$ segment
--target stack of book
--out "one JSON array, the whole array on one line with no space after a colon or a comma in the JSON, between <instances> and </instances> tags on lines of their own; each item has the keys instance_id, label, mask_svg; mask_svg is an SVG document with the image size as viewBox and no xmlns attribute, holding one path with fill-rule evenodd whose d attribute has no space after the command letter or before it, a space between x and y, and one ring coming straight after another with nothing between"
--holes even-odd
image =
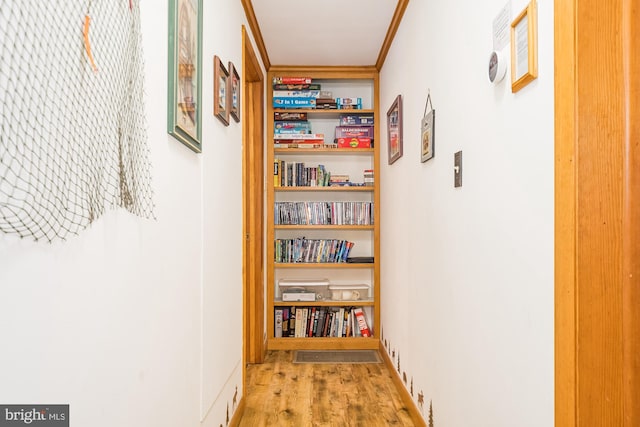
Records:
<instances>
[{"instance_id":1,"label":"stack of book","mask_svg":"<svg viewBox=\"0 0 640 427\"><path fill-rule=\"evenodd\" d=\"M320 96L320 85L316 83L312 83L312 79L308 77L299 77L288 76L284 77L273 77L273 107L281 109L312 109L316 108L316 101Z\"/></svg>"},{"instance_id":2,"label":"stack of book","mask_svg":"<svg viewBox=\"0 0 640 427\"><path fill-rule=\"evenodd\" d=\"M373 147L374 127L372 126L336 126L335 131L335 141L339 149L340 148L369 148Z\"/></svg>"},{"instance_id":3,"label":"stack of book","mask_svg":"<svg viewBox=\"0 0 640 427\"><path fill-rule=\"evenodd\" d=\"M374 173L373 169L365 169L364 172L364 185L367 186L374 186Z\"/></svg>"}]
</instances>

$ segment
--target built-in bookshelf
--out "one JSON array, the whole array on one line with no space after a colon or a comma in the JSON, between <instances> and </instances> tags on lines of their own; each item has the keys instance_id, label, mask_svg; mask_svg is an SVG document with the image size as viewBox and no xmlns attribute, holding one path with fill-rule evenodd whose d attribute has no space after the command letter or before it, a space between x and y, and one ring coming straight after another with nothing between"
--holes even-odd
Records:
<instances>
[{"instance_id":1,"label":"built-in bookshelf","mask_svg":"<svg viewBox=\"0 0 640 427\"><path fill-rule=\"evenodd\" d=\"M374 67L272 67L267 74L270 85L276 77L307 77L311 79L309 96L314 90L322 91L316 108L287 108L293 103L314 103L314 99L288 100L284 91L278 93L278 105L274 105L274 89L267 89L267 163L274 166L267 178L267 341L269 349L378 349L380 339L380 229L379 184L375 177L379 169L381 141L379 133L378 72ZM287 123L286 118L292 114L301 113L294 124ZM290 335L292 318L299 329ZM354 117L364 123L351 123ZM279 90L289 89L282 82ZM307 133L301 140L298 132Z\"/></svg>"}]
</instances>

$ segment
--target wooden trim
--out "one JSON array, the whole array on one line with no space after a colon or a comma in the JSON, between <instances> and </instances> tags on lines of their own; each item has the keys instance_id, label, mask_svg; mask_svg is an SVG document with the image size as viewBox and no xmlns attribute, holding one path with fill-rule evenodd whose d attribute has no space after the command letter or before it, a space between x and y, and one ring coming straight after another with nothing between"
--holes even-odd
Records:
<instances>
[{"instance_id":1,"label":"wooden trim","mask_svg":"<svg viewBox=\"0 0 640 427\"><path fill-rule=\"evenodd\" d=\"M392 361L386 351L382 342L379 342L379 354L383 357L384 362L391 374L392 380L415 426L420 427L426 427L426 422L415 403L412 397L402 381L399 374L394 366Z\"/></svg>"},{"instance_id":2,"label":"wooden trim","mask_svg":"<svg viewBox=\"0 0 640 427\"><path fill-rule=\"evenodd\" d=\"M399 0L395 10L394 15L388 29L377 59L376 61L375 68L379 71L382 69L387 55L401 22L403 16L410 0Z\"/></svg>"},{"instance_id":3,"label":"wooden trim","mask_svg":"<svg viewBox=\"0 0 640 427\"><path fill-rule=\"evenodd\" d=\"M268 70L271 65L264 41L253 7L251 0L241 0L249 26L250 28L262 60L264 67Z\"/></svg>"},{"instance_id":4,"label":"wooden trim","mask_svg":"<svg viewBox=\"0 0 640 427\"><path fill-rule=\"evenodd\" d=\"M576 395L578 425L623 426L623 394L622 273L622 205L623 201L622 180L625 129L624 100L623 52L621 32L622 16L622 0L596 1L577 1L576 51L577 101L576 107L577 153L575 160L577 171L577 220L576 229L577 243L575 258L577 271L576 350L577 390Z\"/></svg>"},{"instance_id":5,"label":"wooden trim","mask_svg":"<svg viewBox=\"0 0 640 427\"><path fill-rule=\"evenodd\" d=\"M640 60L635 53L640 47L637 19L639 14L637 2L630 0L589 1L557 0L555 4L556 118L556 233L555 276L556 280L555 393L555 425L571 426L610 425L629 427L640 425L640 305L640 183L640 173L636 167L640 162L640 125L635 119L639 113L640 86L636 80L640 70Z\"/></svg>"},{"instance_id":6,"label":"wooden trim","mask_svg":"<svg viewBox=\"0 0 640 427\"><path fill-rule=\"evenodd\" d=\"M263 259L263 197L262 186L264 174L263 112L264 108L264 76L244 26L242 26L242 76L241 105L243 151L242 155L243 169L242 173L243 227L243 383L246 378L245 367L247 363L260 363L264 358L265 351L264 340L264 300Z\"/></svg>"},{"instance_id":7,"label":"wooden trim","mask_svg":"<svg viewBox=\"0 0 640 427\"><path fill-rule=\"evenodd\" d=\"M231 427L239 427L246 408L246 401L244 397L241 397L240 402L239 401L238 406L229 422L228 426Z\"/></svg>"},{"instance_id":8,"label":"wooden trim","mask_svg":"<svg viewBox=\"0 0 640 427\"><path fill-rule=\"evenodd\" d=\"M555 346L555 426L576 426L576 395L577 387L576 364L576 269L575 263L576 241L576 176L575 163L577 134L575 113L577 100L576 87L575 53L576 35L576 11L575 0L554 2L555 66L555 222Z\"/></svg>"},{"instance_id":9,"label":"wooden trim","mask_svg":"<svg viewBox=\"0 0 640 427\"><path fill-rule=\"evenodd\" d=\"M640 50L640 28L638 19L640 15L640 5L635 0L624 0L623 5L623 19L624 57L626 97L625 108L626 106L627 134L625 140L626 159L623 171L624 186L623 203L623 313L622 317L624 350L623 354L624 390L624 426L635 426L640 425L640 354L640 241L640 171L640 123L637 119L640 115L640 84L637 79L640 74L640 58L637 54Z\"/></svg>"},{"instance_id":10,"label":"wooden trim","mask_svg":"<svg viewBox=\"0 0 640 427\"><path fill-rule=\"evenodd\" d=\"M311 65L307 66L285 65L274 65L269 68L269 73L275 76L280 74L289 73L293 74L299 72L304 72L310 75L312 74L314 79L377 79L378 75L378 70L372 66L333 66Z\"/></svg>"}]
</instances>

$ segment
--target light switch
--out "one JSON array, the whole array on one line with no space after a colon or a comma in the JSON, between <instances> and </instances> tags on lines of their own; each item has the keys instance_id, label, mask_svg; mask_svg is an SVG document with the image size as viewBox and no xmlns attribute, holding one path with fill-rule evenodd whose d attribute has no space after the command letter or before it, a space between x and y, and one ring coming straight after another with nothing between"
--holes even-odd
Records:
<instances>
[{"instance_id":1,"label":"light switch","mask_svg":"<svg viewBox=\"0 0 640 427\"><path fill-rule=\"evenodd\" d=\"M454 153L454 187L461 187L462 185L462 151L457 151L459 152Z\"/></svg>"}]
</instances>

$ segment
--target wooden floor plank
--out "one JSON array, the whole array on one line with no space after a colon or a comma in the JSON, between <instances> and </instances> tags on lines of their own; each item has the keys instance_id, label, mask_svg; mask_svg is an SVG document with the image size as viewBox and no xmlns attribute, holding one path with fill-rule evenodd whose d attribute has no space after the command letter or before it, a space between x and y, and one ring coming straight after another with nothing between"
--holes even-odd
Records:
<instances>
[{"instance_id":1,"label":"wooden floor plank","mask_svg":"<svg viewBox=\"0 0 640 427\"><path fill-rule=\"evenodd\" d=\"M246 403L244 413L239 425L241 427L267 426L298 427L310 426L315 427L327 427L344 426L349 427L402 426L413 427L409 413L394 385L389 371L384 363L360 364L293 364L293 351L269 351L265 363L247 366L247 389L244 399Z\"/></svg>"}]
</instances>

